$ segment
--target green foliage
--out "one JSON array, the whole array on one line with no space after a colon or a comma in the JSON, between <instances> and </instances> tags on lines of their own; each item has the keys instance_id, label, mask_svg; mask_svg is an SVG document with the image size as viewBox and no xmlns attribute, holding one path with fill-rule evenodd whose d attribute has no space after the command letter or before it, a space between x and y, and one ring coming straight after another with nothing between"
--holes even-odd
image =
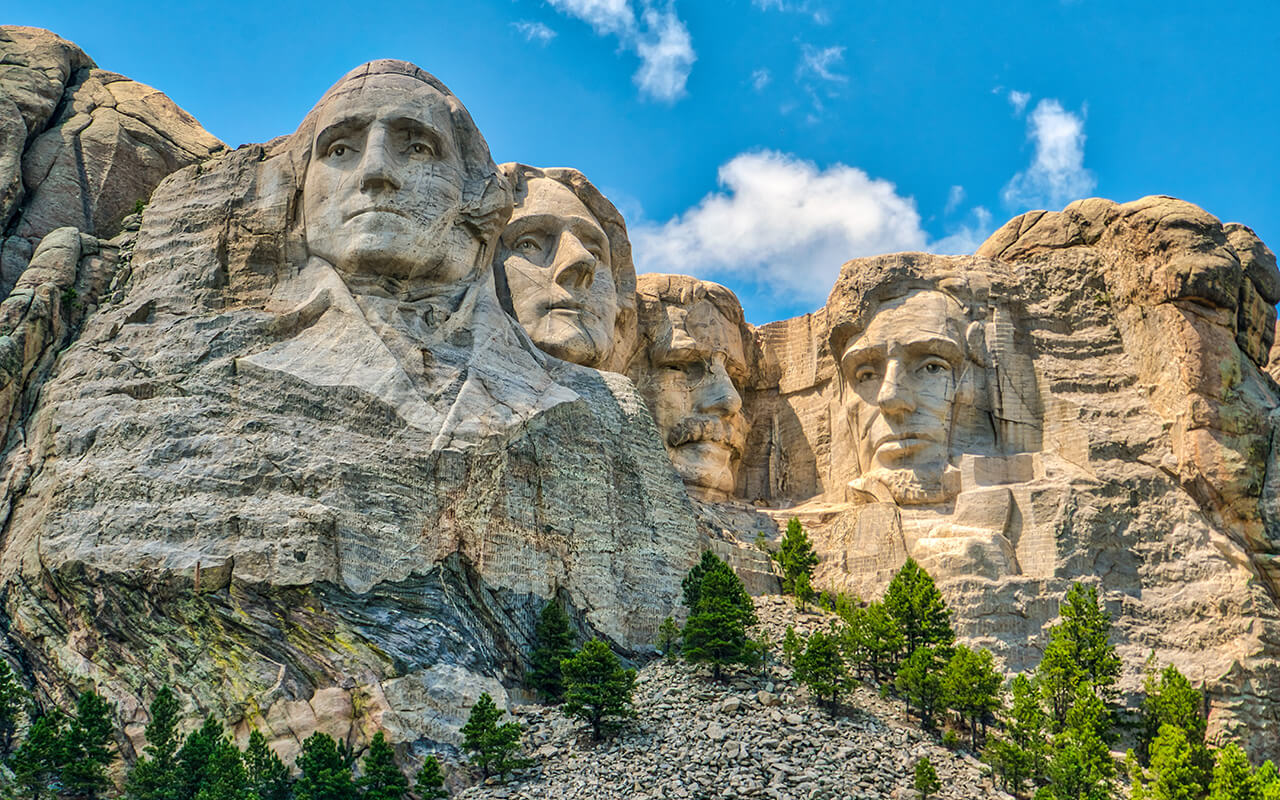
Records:
<instances>
[{"instance_id":1,"label":"green foliage","mask_svg":"<svg viewBox=\"0 0 1280 800\"><path fill-rule=\"evenodd\" d=\"M135 214L142 214L147 206L147 201L143 199L137 199L135 202L132 213Z\"/></svg>"},{"instance_id":2,"label":"green foliage","mask_svg":"<svg viewBox=\"0 0 1280 800\"><path fill-rule=\"evenodd\" d=\"M804 651L795 658L795 678L804 684L821 703L825 703L832 714L837 708L840 696L850 688L851 679L841 651L838 634L834 631L827 633L816 631L808 638Z\"/></svg>"},{"instance_id":3,"label":"green foliage","mask_svg":"<svg viewBox=\"0 0 1280 800\"><path fill-rule=\"evenodd\" d=\"M942 736L942 742L943 746L954 751L960 747L960 739L953 730L945 730Z\"/></svg>"},{"instance_id":4,"label":"green foliage","mask_svg":"<svg viewBox=\"0 0 1280 800\"><path fill-rule=\"evenodd\" d=\"M1266 760L1254 774L1253 781L1258 793L1259 800L1280 800L1280 772L1271 760Z\"/></svg>"},{"instance_id":5,"label":"green foliage","mask_svg":"<svg viewBox=\"0 0 1280 800\"><path fill-rule=\"evenodd\" d=\"M925 728L932 730L935 725L935 716L942 707L943 693L941 674L944 663L939 648L919 647L900 665L895 682L896 689L910 707L915 710Z\"/></svg>"},{"instance_id":6,"label":"green foliage","mask_svg":"<svg viewBox=\"0 0 1280 800\"><path fill-rule=\"evenodd\" d=\"M530 669L526 678L526 683L546 700L558 702L563 699L564 687L560 665L562 660L573 654L574 637L568 616L555 600L551 600L544 606L535 630L533 645L530 655Z\"/></svg>"},{"instance_id":7,"label":"green foliage","mask_svg":"<svg viewBox=\"0 0 1280 800\"><path fill-rule=\"evenodd\" d=\"M248 789L246 774L240 752L228 739L220 738L214 745L210 754L206 771L206 779L197 791L195 800L246 800Z\"/></svg>"},{"instance_id":8,"label":"green foliage","mask_svg":"<svg viewBox=\"0 0 1280 800\"><path fill-rule=\"evenodd\" d=\"M268 746L265 737L255 729L251 733L243 758L248 788L253 796L261 800L289 800L292 793L292 779L288 768L278 756Z\"/></svg>"},{"instance_id":9,"label":"green foliage","mask_svg":"<svg viewBox=\"0 0 1280 800\"><path fill-rule=\"evenodd\" d=\"M785 630L782 645L782 652L784 661L788 665L794 665L796 659L801 652L804 646L804 642L796 632L792 625L788 625Z\"/></svg>"},{"instance_id":10,"label":"green foliage","mask_svg":"<svg viewBox=\"0 0 1280 800\"><path fill-rule=\"evenodd\" d=\"M65 714L58 709L54 708L43 714L35 715L24 740L13 756L11 764L18 785L34 800L39 800L49 792L51 784L58 776L65 761L64 744L67 721Z\"/></svg>"},{"instance_id":11,"label":"green foliage","mask_svg":"<svg viewBox=\"0 0 1280 800\"><path fill-rule=\"evenodd\" d=\"M922 757L915 762L913 788L920 793L921 800L926 800L942 788L935 769L928 757Z\"/></svg>"},{"instance_id":12,"label":"green foliage","mask_svg":"<svg viewBox=\"0 0 1280 800\"><path fill-rule=\"evenodd\" d=\"M864 676L868 674L881 683L890 680L896 672L906 640L897 622L888 612L882 602L872 602L865 608L853 608L842 615L847 623L843 636L846 656L852 667Z\"/></svg>"},{"instance_id":13,"label":"green foliage","mask_svg":"<svg viewBox=\"0 0 1280 800\"><path fill-rule=\"evenodd\" d=\"M362 761L362 774L356 784L363 800L404 800L409 787L407 779L395 762L392 748L386 741L382 731L378 731L374 736Z\"/></svg>"},{"instance_id":14,"label":"green foliage","mask_svg":"<svg viewBox=\"0 0 1280 800\"><path fill-rule=\"evenodd\" d=\"M781 582L783 592L796 595L798 603L808 600L812 593L810 585L814 568L819 560L798 518L793 517L788 522L786 532L777 551L773 556L783 573Z\"/></svg>"},{"instance_id":15,"label":"green foliage","mask_svg":"<svg viewBox=\"0 0 1280 800\"><path fill-rule=\"evenodd\" d=\"M1190 742L1203 746L1208 722L1201 712L1204 704L1203 695L1172 665L1167 666L1157 675L1154 670L1153 660L1148 660L1148 671L1144 684L1145 694L1141 709L1141 730L1136 753L1141 764L1149 764L1149 748L1163 725L1172 725L1181 729Z\"/></svg>"},{"instance_id":16,"label":"green foliage","mask_svg":"<svg viewBox=\"0 0 1280 800\"><path fill-rule=\"evenodd\" d=\"M1262 800L1262 794L1246 754L1238 744L1231 742L1217 750L1207 800Z\"/></svg>"},{"instance_id":17,"label":"green foliage","mask_svg":"<svg viewBox=\"0 0 1280 800\"><path fill-rule=\"evenodd\" d=\"M0 756L7 758L13 751L15 732L24 706L28 700L28 694L19 682L6 660L0 657Z\"/></svg>"},{"instance_id":18,"label":"green foliage","mask_svg":"<svg viewBox=\"0 0 1280 800\"><path fill-rule=\"evenodd\" d=\"M487 692L481 694L471 709L467 723L461 729L464 738L463 749L471 752L472 763L479 767L485 777L495 774L503 776L515 769L519 769L531 764L531 760L514 757L520 742L522 727L517 722L498 723L505 711L498 708ZM310 800L298 796L297 800Z\"/></svg>"},{"instance_id":19,"label":"green foliage","mask_svg":"<svg viewBox=\"0 0 1280 800\"><path fill-rule=\"evenodd\" d=\"M659 626L655 647L668 661L672 661L680 654L681 646L681 630L672 617L668 615Z\"/></svg>"},{"instance_id":20,"label":"green foliage","mask_svg":"<svg viewBox=\"0 0 1280 800\"><path fill-rule=\"evenodd\" d=\"M579 718L591 724L593 739L599 740L610 719L628 715L636 678L635 670L623 668L608 644L598 639L592 639L586 643L578 653L562 662L566 690L564 712L569 715Z\"/></svg>"},{"instance_id":21,"label":"green foliage","mask_svg":"<svg viewBox=\"0 0 1280 800\"><path fill-rule=\"evenodd\" d=\"M974 650L959 644L954 650L942 673L942 688L945 704L970 726L972 748L977 752L979 744L979 727L981 723L985 733L985 720L1000 707L1002 677L995 667L993 655L985 649Z\"/></svg>"},{"instance_id":22,"label":"green foliage","mask_svg":"<svg viewBox=\"0 0 1280 800\"><path fill-rule=\"evenodd\" d=\"M1041 688L1049 705L1055 729L1060 731L1079 687L1086 684L1105 701L1110 698L1120 671L1120 661L1113 646L1109 642L1111 623L1110 617L1098 601L1096 589L1077 583L1072 585L1059 610L1062 622L1050 629L1050 639L1037 671Z\"/></svg>"},{"instance_id":23,"label":"green foliage","mask_svg":"<svg viewBox=\"0 0 1280 800\"><path fill-rule=\"evenodd\" d=\"M354 800L358 797L347 753L332 737L317 731L304 741L295 765L300 773L294 785L295 800Z\"/></svg>"},{"instance_id":24,"label":"green foliage","mask_svg":"<svg viewBox=\"0 0 1280 800\"><path fill-rule=\"evenodd\" d=\"M807 602L813 598L814 594L811 584L810 577L806 574L802 573L795 578L793 585L793 592L795 599L796 608L801 612L805 611Z\"/></svg>"},{"instance_id":25,"label":"green foliage","mask_svg":"<svg viewBox=\"0 0 1280 800\"><path fill-rule=\"evenodd\" d=\"M149 708L149 721L145 730L146 743L143 757L139 758L127 775L125 786L125 796L131 800L167 800L178 797L184 782L179 775L177 767L179 704L171 689L166 685L158 691Z\"/></svg>"},{"instance_id":26,"label":"green foliage","mask_svg":"<svg viewBox=\"0 0 1280 800\"><path fill-rule=\"evenodd\" d=\"M1052 752L1047 768L1048 785L1035 796L1056 800L1111 800L1116 769L1105 740L1111 724L1109 711L1089 684L1080 685L1074 701L1068 708L1063 731L1053 738Z\"/></svg>"},{"instance_id":27,"label":"green foliage","mask_svg":"<svg viewBox=\"0 0 1280 800\"><path fill-rule=\"evenodd\" d=\"M702 553L699 563L693 566L682 581L682 588L684 604L690 611L696 609L699 600L702 580L707 571L718 569L724 562L708 549Z\"/></svg>"},{"instance_id":28,"label":"green foliage","mask_svg":"<svg viewBox=\"0 0 1280 800\"><path fill-rule=\"evenodd\" d=\"M1020 674L1013 679L1010 686L1011 703L1002 719L1004 731L1002 736L993 737L983 755L1000 778L1005 791L1020 795L1027 783L1036 783L1044 779L1046 768L1046 735L1047 718L1041 704L1039 690L1032 680Z\"/></svg>"},{"instance_id":29,"label":"green foliage","mask_svg":"<svg viewBox=\"0 0 1280 800\"><path fill-rule=\"evenodd\" d=\"M420 800L442 800L450 795L444 787L446 781L438 758L433 754L429 754L425 759L416 777L414 788L414 792Z\"/></svg>"},{"instance_id":30,"label":"green foliage","mask_svg":"<svg viewBox=\"0 0 1280 800\"><path fill-rule=\"evenodd\" d=\"M910 654L923 647L949 647L954 641L955 636L950 624L951 613L929 574L912 559L908 558L906 562L895 575L886 590L883 601L885 609L897 624L904 638L903 652Z\"/></svg>"},{"instance_id":31,"label":"green foliage","mask_svg":"<svg viewBox=\"0 0 1280 800\"><path fill-rule=\"evenodd\" d=\"M111 785L105 770L113 759L110 747L114 729L111 718L111 709L105 700L94 691L85 691L77 699L75 710L66 728L62 748L64 761L60 776L64 794L70 797L92 800Z\"/></svg>"},{"instance_id":32,"label":"green foliage","mask_svg":"<svg viewBox=\"0 0 1280 800\"><path fill-rule=\"evenodd\" d=\"M689 573L684 582L686 598L690 597L692 582L696 571L701 568L696 586L692 588L692 596L697 599L683 631L683 654L688 661L712 664L714 678L718 680L722 678L724 665L735 663L750 663L755 656L746 634L747 627L756 623L753 601L738 577L727 564L708 552L704 554L702 562Z\"/></svg>"},{"instance_id":33,"label":"green foliage","mask_svg":"<svg viewBox=\"0 0 1280 800\"><path fill-rule=\"evenodd\" d=\"M1145 788L1149 800L1199 800L1204 797L1211 774L1205 768L1204 759L1195 744L1188 740L1186 733L1177 726L1167 724L1162 726L1150 746L1150 781Z\"/></svg>"},{"instance_id":34,"label":"green foliage","mask_svg":"<svg viewBox=\"0 0 1280 800\"><path fill-rule=\"evenodd\" d=\"M222 726L211 717L207 717L199 729L188 734L176 756L178 764L178 791L175 797L179 800L194 800L200 788L208 779L209 764L215 747L222 738Z\"/></svg>"}]
</instances>

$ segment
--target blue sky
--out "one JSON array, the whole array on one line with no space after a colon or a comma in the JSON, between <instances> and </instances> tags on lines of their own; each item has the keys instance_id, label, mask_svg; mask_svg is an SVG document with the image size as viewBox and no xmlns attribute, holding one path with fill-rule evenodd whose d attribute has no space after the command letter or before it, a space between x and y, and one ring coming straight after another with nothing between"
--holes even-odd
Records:
<instances>
[{"instance_id":1,"label":"blue sky","mask_svg":"<svg viewBox=\"0 0 1280 800\"><path fill-rule=\"evenodd\" d=\"M738 291L751 322L764 323L820 307L843 259L903 249L967 252L1007 219L1030 208L1057 208L1082 195L1128 201L1149 194L1170 194L1197 203L1221 219L1248 224L1275 247L1280 241L1280 8L1269 1L1228 3L1059 0L1014 3L800 0L472 0L457 2L132 3L121 5L44 0L7 9L3 22L47 27L82 46L101 66L160 88L231 146L289 133L324 90L352 66L375 57L404 58L436 74L464 101L489 141L495 160L581 168L627 215L640 271L680 271L719 281Z\"/></svg>"}]
</instances>

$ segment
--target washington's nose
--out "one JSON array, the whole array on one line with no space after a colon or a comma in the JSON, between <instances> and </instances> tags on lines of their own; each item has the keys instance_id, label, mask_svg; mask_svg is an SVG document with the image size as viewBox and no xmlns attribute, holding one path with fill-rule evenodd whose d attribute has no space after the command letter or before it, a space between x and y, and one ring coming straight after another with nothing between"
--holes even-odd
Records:
<instances>
[{"instance_id":1,"label":"washington's nose","mask_svg":"<svg viewBox=\"0 0 1280 800\"><path fill-rule=\"evenodd\" d=\"M553 269L553 277L558 284L567 289L585 290L593 284L597 260L576 235L565 230L561 235L557 245Z\"/></svg>"},{"instance_id":2,"label":"washington's nose","mask_svg":"<svg viewBox=\"0 0 1280 800\"><path fill-rule=\"evenodd\" d=\"M742 407L742 400L723 364L717 362L712 364L710 373L699 389L695 399L695 410L700 413L728 417L740 411Z\"/></svg>"},{"instance_id":3,"label":"washington's nose","mask_svg":"<svg viewBox=\"0 0 1280 800\"><path fill-rule=\"evenodd\" d=\"M907 414L915 410L916 406L914 395L910 388L904 385L905 373L902 363L895 359L890 359L887 364L884 378L877 396L877 403L882 413L893 415Z\"/></svg>"},{"instance_id":4,"label":"washington's nose","mask_svg":"<svg viewBox=\"0 0 1280 800\"><path fill-rule=\"evenodd\" d=\"M360 189L365 192L392 191L400 189L402 184L397 176L388 138L386 132L375 127L369 133L359 166Z\"/></svg>"}]
</instances>

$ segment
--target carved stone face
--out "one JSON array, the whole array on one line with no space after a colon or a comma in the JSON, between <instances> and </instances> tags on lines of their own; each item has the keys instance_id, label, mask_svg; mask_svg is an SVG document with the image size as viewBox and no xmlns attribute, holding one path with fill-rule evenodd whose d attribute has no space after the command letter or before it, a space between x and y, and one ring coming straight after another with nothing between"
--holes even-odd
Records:
<instances>
[{"instance_id":1,"label":"carved stone face","mask_svg":"<svg viewBox=\"0 0 1280 800\"><path fill-rule=\"evenodd\" d=\"M736 462L741 456L745 441L745 421L738 384L746 374L746 361L739 325L724 316L710 300L700 299L687 306L664 304L668 331L651 344L642 374L634 376L650 407L676 471L692 491L710 499L723 499L734 492Z\"/></svg>"},{"instance_id":2,"label":"carved stone face","mask_svg":"<svg viewBox=\"0 0 1280 800\"><path fill-rule=\"evenodd\" d=\"M587 366L598 366L611 354L619 304L611 268L609 240L602 226L571 190L552 178L531 178L525 198L515 210L500 240L499 253L516 317L540 349L562 359Z\"/></svg>"},{"instance_id":3,"label":"carved stone face","mask_svg":"<svg viewBox=\"0 0 1280 800\"><path fill-rule=\"evenodd\" d=\"M352 89L335 95L319 110L303 192L305 230L309 252L330 262L342 273L445 283L463 279L473 268L478 244L456 224L464 186L463 163L453 134L446 97L431 86L405 75L381 74L366 77Z\"/></svg>"},{"instance_id":4,"label":"carved stone face","mask_svg":"<svg viewBox=\"0 0 1280 800\"><path fill-rule=\"evenodd\" d=\"M863 333L852 341L842 355L841 368L849 399L848 409L855 438L859 465L863 476L904 472L940 475L947 464L953 404L965 354L964 319L957 303L941 292L921 291L883 303Z\"/></svg>"}]
</instances>

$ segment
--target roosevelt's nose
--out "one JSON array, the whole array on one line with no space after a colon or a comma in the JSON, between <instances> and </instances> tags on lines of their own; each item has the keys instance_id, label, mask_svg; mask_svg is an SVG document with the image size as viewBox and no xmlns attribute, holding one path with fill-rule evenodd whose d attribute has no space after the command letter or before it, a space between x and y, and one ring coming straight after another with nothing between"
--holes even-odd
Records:
<instances>
[{"instance_id":1,"label":"roosevelt's nose","mask_svg":"<svg viewBox=\"0 0 1280 800\"><path fill-rule=\"evenodd\" d=\"M710 373L697 390L693 409L700 413L724 417L728 417L740 411L742 407L742 400L723 363L717 360L712 363Z\"/></svg>"},{"instance_id":2,"label":"roosevelt's nose","mask_svg":"<svg viewBox=\"0 0 1280 800\"><path fill-rule=\"evenodd\" d=\"M576 235L565 230L560 236L557 246L553 263L553 279L563 288L582 291L590 287L593 282L597 261L595 257Z\"/></svg>"},{"instance_id":3,"label":"roosevelt's nose","mask_svg":"<svg viewBox=\"0 0 1280 800\"><path fill-rule=\"evenodd\" d=\"M394 159L387 131L375 126L369 132L365 148L358 166L358 173L361 192L393 191L401 188L401 183L396 174Z\"/></svg>"},{"instance_id":4,"label":"roosevelt's nose","mask_svg":"<svg viewBox=\"0 0 1280 800\"><path fill-rule=\"evenodd\" d=\"M890 359L887 364L884 378L877 395L877 403L882 413L893 415L903 415L908 414L915 410L916 404L914 393L910 387L905 384L906 374L903 364L895 359Z\"/></svg>"}]
</instances>

